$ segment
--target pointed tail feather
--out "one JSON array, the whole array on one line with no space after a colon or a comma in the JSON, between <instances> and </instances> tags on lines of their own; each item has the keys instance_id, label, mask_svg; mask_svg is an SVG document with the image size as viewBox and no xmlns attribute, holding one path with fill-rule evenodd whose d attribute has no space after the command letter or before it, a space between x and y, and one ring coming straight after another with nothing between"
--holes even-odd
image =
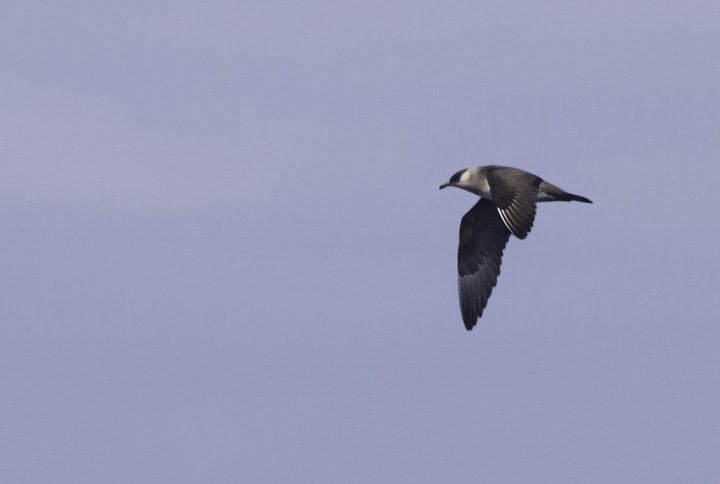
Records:
<instances>
[{"instance_id":1,"label":"pointed tail feather","mask_svg":"<svg viewBox=\"0 0 720 484\"><path fill-rule=\"evenodd\" d=\"M594 203L586 197L584 197L566 192L558 187L544 181L540 184L537 202L548 201L577 201L585 203Z\"/></svg>"},{"instance_id":2,"label":"pointed tail feather","mask_svg":"<svg viewBox=\"0 0 720 484\"><path fill-rule=\"evenodd\" d=\"M556 199L560 201L576 201L586 203L593 203L592 201L585 197L565 192L562 195L557 197Z\"/></svg>"}]
</instances>

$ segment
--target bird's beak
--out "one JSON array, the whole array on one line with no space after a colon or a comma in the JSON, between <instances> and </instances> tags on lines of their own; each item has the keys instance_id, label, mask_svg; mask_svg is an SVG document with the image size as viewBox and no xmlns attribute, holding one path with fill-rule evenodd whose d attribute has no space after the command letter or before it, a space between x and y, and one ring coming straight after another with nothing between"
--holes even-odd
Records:
<instances>
[{"instance_id":1,"label":"bird's beak","mask_svg":"<svg viewBox=\"0 0 720 484\"><path fill-rule=\"evenodd\" d=\"M439 189L442 189L448 186L450 186L450 183L448 182L446 183L442 183L444 184L440 185Z\"/></svg>"}]
</instances>

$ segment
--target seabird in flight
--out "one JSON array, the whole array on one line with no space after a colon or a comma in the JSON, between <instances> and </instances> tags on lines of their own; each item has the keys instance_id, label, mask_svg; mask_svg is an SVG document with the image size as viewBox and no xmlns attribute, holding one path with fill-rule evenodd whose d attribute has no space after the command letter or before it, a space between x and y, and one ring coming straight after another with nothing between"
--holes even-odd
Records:
<instances>
[{"instance_id":1,"label":"seabird in flight","mask_svg":"<svg viewBox=\"0 0 720 484\"><path fill-rule=\"evenodd\" d=\"M523 240L531 230L536 212L536 202L555 201L577 201L585 203L592 203L588 198L568 193L532 174L518 168L491 165L461 170L452 176L448 182L441 185L440 189L450 186L464 189L481 197L479 201L464 215L461 222L458 252L458 283L461 312L466 330L471 330L481 316L500 272L502 254L511 234Z\"/></svg>"}]
</instances>

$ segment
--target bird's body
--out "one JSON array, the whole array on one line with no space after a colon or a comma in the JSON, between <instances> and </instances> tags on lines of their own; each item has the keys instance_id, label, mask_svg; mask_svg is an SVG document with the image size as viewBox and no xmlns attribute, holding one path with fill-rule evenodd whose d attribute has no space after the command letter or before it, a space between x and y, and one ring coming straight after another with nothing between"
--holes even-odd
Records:
<instances>
[{"instance_id":1,"label":"bird's body","mask_svg":"<svg viewBox=\"0 0 720 484\"><path fill-rule=\"evenodd\" d=\"M461 311L466 329L471 330L481 316L499 274L502 254L511 234L521 239L525 238L532 228L536 211L536 203L550 201L579 201L585 203L592 203L588 198L568 193L532 174L516 168L491 165L458 171L441 188L453 186L464 189L481 197L474 207L462 217L458 255L458 280Z\"/></svg>"}]
</instances>

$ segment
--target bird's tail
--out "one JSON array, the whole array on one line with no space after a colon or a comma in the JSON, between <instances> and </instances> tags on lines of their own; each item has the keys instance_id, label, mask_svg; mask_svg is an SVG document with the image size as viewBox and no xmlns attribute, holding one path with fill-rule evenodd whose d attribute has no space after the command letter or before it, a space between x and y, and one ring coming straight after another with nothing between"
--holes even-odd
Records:
<instances>
[{"instance_id":1,"label":"bird's tail","mask_svg":"<svg viewBox=\"0 0 720 484\"><path fill-rule=\"evenodd\" d=\"M593 203L592 201L585 197L565 192L560 196L555 199L561 201L576 201L586 203Z\"/></svg>"},{"instance_id":2,"label":"bird's tail","mask_svg":"<svg viewBox=\"0 0 720 484\"><path fill-rule=\"evenodd\" d=\"M538 201L576 201L586 203L593 203L592 201L585 197L569 193L553 185L543 181L539 186Z\"/></svg>"}]
</instances>

